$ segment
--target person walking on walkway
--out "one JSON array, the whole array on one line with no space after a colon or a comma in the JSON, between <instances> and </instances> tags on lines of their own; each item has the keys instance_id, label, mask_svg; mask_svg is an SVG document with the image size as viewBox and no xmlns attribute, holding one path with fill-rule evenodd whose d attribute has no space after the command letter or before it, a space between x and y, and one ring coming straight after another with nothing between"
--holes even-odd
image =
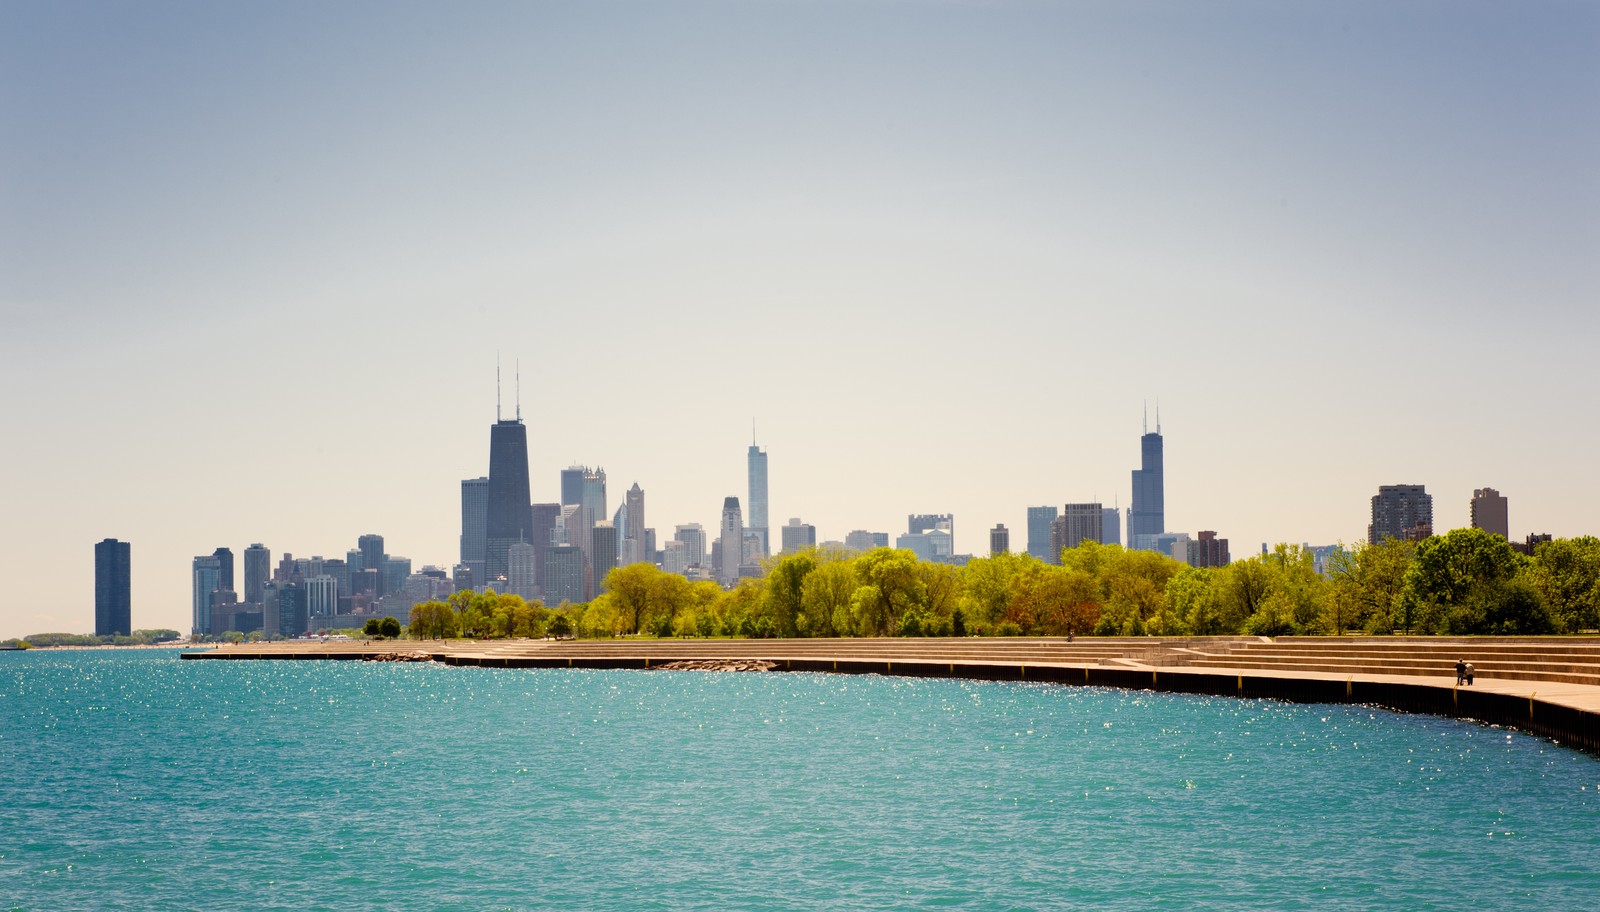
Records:
<instances>
[{"instance_id":1,"label":"person walking on walkway","mask_svg":"<svg viewBox=\"0 0 1600 912\"><path fill-rule=\"evenodd\" d=\"M1473 684L1475 673L1475 669L1473 664L1469 662L1465 664L1465 681L1468 686L1472 686Z\"/></svg>"},{"instance_id":2,"label":"person walking on walkway","mask_svg":"<svg viewBox=\"0 0 1600 912\"><path fill-rule=\"evenodd\" d=\"M1466 664L1464 659L1459 659L1455 666L1456 676L1456 685L1460 685L1466 680Z\"/></svg>"}]
</instances>

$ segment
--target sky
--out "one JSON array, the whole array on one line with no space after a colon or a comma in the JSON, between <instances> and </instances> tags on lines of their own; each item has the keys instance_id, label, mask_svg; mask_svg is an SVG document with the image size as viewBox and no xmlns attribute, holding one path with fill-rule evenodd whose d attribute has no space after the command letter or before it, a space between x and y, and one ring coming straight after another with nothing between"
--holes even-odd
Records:
<instances>
[{"instance_id":1,"label":"sky","mask_svg":"<svg viewBox=\"0 0 1600 912\"><path fill-rule=\"evenodd\" d=\"M528 423L533 500L556 501L561 467L599 464L610 476L610 508L637 481L660 542L681 522L716 527L725 495L748 503L744 460L753 435L769 454L771 525L799 516L831 540L858 528L899 534L909 513L954 513L957 551L983 555L996 522L1024 548L1027 506L1096 500L1127 507L1145 416L1165 434L1167 529L1229 537L1236 559L1275 542L1361 541L1378 485L1426 484L1439 530L1467 525L1472 490L1491 486L1509 498L1511 536L1600 534L1600 5L1578 2L823 2L40 2L0 3L0 400L0 637L93 629L93 543L110 536L131 542L133 626L188 629L192 556L263 542L274 554L342 556L363 533L384 534L389 553L448 568L459 558L460 479L486 475L499 360L502 413Z\"/></svg>"}]
</instances>

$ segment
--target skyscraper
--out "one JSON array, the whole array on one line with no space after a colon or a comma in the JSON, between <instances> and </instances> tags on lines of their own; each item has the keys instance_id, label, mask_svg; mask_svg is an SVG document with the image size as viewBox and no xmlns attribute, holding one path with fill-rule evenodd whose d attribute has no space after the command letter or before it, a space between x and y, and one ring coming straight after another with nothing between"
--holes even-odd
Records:
<instances>
[{"instance_id":1,"label":"skyscraper","mask_svg":"<svg viewBox=\"0 0 1600 912\"><path fill-rule=\"evenodd\" d=\"M1471 526L1508 539L1508 510L1507 499L1492 488L1474 489L1470 507Z\"/></svg>"},{"instance_id":2,"label":"skyscraper","mask_svg":"<svg viewBox=\"0 0 1600 912\"><path fill-rule=\"evenodd\" d=\"M589 597L592 598L604 591L605 577L617 566L618 544L615 526L611 521L602 521L594 524L590 532L593 552L589 556L592 575Z\"/></svg>"},{"instance_id":3,"label":"skyscraper","mask_svg":"<svg viewBox=\"0 0 1600 912\"><path fill-rule=\"evenodd\" d=\"M990 532L990 555L994 556L1009 553L1009 532L1004 524L997 524Z\"/></svg>"},{"instance_id":4,"label":"skyscraper","mask_svg":"<svg viewBox=\"0 0 1600 912\"><path fill-rule=\"evenodd\" d=\"M634 483L625 496L625 506L627 513L627 523L624 532L624 542L619 551L620 563L625 564L653 561L653 555L649 554L646 547L645 510L644 493L638 484Z\"/></svg>"},{"instance_id":5,"label":"skyscraper","mask_svg":"<svg viewBox=\"0 0 1600 912\"><path fill-rule=\"evenodd\" d=\"M1121 517L1120 510L1115 507L1104 507L1102 511L1102 531L1100 542L1106 544L1118 544L1122 543L1121 530Z\"/></svg>"},{"instance_id":6,"label":"skyscraper","mask_svg":"<svg viewBox=\"0 0 1600 912\"><path fill-rule=\"evenodd\" d=\"M525 542L517 542L508 547L508 561L507 592L529 600L536 598L535 590L536 582L535 560L539 555L532 544Z\"/></svg>"},{"instance_id":7,"label":"skyscraper","mask_svg":"<svg viewBox=\"0 0 1600 912\"><path fill-rule=\"evenodd\" d=\"M252 543L243 553L244 590L240 595L240 602L260 605L262 597L262 587L271 577L271 557L270 550L260 543Z\"/></svg>"},{"instance_id":8,"label":"skyscraper","mask_svg":"<svg viewBox=\"0 0 1600 912\"><path fill-rule=\"evenodd\" d=\"M546 551L544 574L545 585L544 598L547 606L554 608L563 603L582 603L585 599L585 566L582 551L573 545L561 544L552 546Z\"/></svg>"},{"instance_id":9,"label":"skyscraper","mask_svg":"<svg viewBox=\"0 0 1600 912\"><path fill-rule=\"evenodd\" d=\"M491 427L490 462L485 520L486 527L485 574L488 582L492 582L508 573L508 550L514 543L530 541L533 529L528 469L528 453L526 429L520 418L520 406L517 418L510 420L499 420Z\"/></svg>"},{"instance_id":10,"label":"skyscraper","mask_svg":"<svg viewBox=\"0 0 1600 912\"><path fill-rule=\"evenodd\" d=\"M1432 497L1426 493L1423 485L1380 486L1379 493L1371 498L1371 522L1369 526L1369 544L1379 544L1386 538L1405 540L1418 536L1424 526L1430 535L1433 520Z\"/></svg>"},{"instance_id":11,"label":"skyscraper","mask_svg":"<svg viewBox=\"0 0 1600 912\"><path fill-rule=\"evenodd\" d=\"M1054 551L1051 544L1053 526L1058 514L1058 508L1054 506L1037 506L1027 508L1027 552L1040 561L1051 564L1057 564L1060 560L1059 552Z\"/></svg>"},{"instance_id":12,"label":"skyscraper","mask_svg":"<svg viewBox=\"0 0 1600 912\"><path fill-rule=\"evenodd\" d=\"M376 571L373 595L380 597L388 592L384 587L384 574L385 544L383 536L369 533L358 537L358 547L361 553L363 570Z\"/></svg>"},{"instance_id":13,"label":"skyscraper","mask_svg":"<svg viewBox=\"0 0 1600 912\"><path fill-rule=\"evenodd\" d=\"M720 526L721 534L720 565L718 569L718 579L728 586L736 584L739 578L739 567L743 554L743 530L742 513L739 500L736 496L725 497Z\"/></svg>"},{"instance_id":14,"label":"skyscraper","mask_svg":"<svg viewBox=\"0 0 1600 912\"><path fill-rule=\"evenodd\" d=\"M753 441L748 450L747 463L748 461L749 530L760 536L762 556L771 554L769 532L768 507L768 462L766 452L760 449Z\"/></svg>"},{"instance_id":15,"label":"skyscraper","mask_svg":"<svg viewBox=\"0 0 1600 912\"><path fill-rule=\"evenodd\" d=\"M704 528L698 523L676 525L675 540L682 542L684 546L684 558L687 566L696 567L706 567L706 556L707 544Z\"/></svg>"},{"instance_id":16,"label":"skyscraper","mask_svg":"<svg viewBox=\"0 0 1600 912\"><path fill-rule=\"evenodd\" d=\"M220 588L221 562L213 554L193 557L192 568L192 611L191 634L196 635L209 633L212 594Z\"/></svg>"},{"instance_id":17,"label":"skyscraper","mask_svg":"<svg viewBox=\"0 0 1600 912\"><path fill-rule=\"evenodd\" d=\"M1160 430L1160 417L1158 408L1156 432L1150 434L1147 423L1141 439L1141 468L1132 471L1132 499L1128 519L1128 546L1134 549L1147 549L1152 547L1149 539L1141 540L1141 536L1155 536L1164 532L1164 489L1163 440Z\"/></svg>"},{"instance_id":18,"label":"skyscraper","mask_svg":"<svg viewBox=\"0 0 1600 912\"><path fill-rule=\"evenodd\" d=\"M1197 533L1197 539L1186 542L1187 564L1199 568L1213 568L1226 566L1230 563L1229 540L1225 538L1217 538L1214 531L1206 530Z\"/></svg>"},{"instance_id":19,"label":"skyscraper","mask_svg":"<svg viewBox=\"0 0 1600 912\"><path fill-rule=\"evenodd\" d=\"M218 559L220 567L219 590L235 591L234 556L230 548L220 547L213 552L213 556Z\"/></svg>"},{"instance_id":20,"label":"skyscraper","mask_svg":"<svg viewBox=\"0 0 1600 912\"><path fill-rule=\"evenodd\" d=\"M532 504L531 510L532 520L532 534L530 541L536 552L535 562L536 588L540 597L544 597L545 585L544 575L546 562L545 556L555 542L556 531L561 515L561 505L557 503Z\"/></svg>"},{"instance_id":21,"label":"skyscraper","mask_svg":"<svg viewBox=\"0 0 1600 912\"><path fill-rule=\"evenodd\" d=\"M489 493L489 478L485 477L461 480L461 526L459 563L472 571L475 579L481 578L486 568L487 542L487 509Z\"/></svg>"},{"instance_id":22,"label":"skyscraper","mask_svg":"<svg viewBox=\"0 0 1600 912\"><path fill-rule=\"evenodd\" d=\"M814 525L804 523L798 518L792 518L781 530L781 549L783 553L788 554L796 552L808 547L816 547L816 531Z\"/></svg>"},{"instance_id":23,"label":"skyscraper","mask_svg":"<svg viewBox=\"0 0 1600 912\"><path fill-rule=\"evenodd\" d=\"M95 636L131 635L131 551L129 543L107 538L95 544Z\"/></svg>"}]
</instances>

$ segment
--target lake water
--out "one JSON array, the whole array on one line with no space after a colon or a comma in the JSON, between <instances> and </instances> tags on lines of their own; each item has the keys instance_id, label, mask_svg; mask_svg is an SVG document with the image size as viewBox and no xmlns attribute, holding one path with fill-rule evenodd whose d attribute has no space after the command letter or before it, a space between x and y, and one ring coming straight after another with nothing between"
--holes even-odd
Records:
<instances>
[{"instance_id":1,"label":"lake water","mask_svg":"<svg viewBox=\"0 0 1600 912\"><path fill-rule=\"evenodd\" d=\"M0 653L0 910L416 909L421 910L1153 909L1572 910L1600 908L1600 761L1531 736L1444 719L1375 710L1028 684L789 674L483 670L427 664L179 661L173 651L46 652Z\"/></svg>"}]
</instances>

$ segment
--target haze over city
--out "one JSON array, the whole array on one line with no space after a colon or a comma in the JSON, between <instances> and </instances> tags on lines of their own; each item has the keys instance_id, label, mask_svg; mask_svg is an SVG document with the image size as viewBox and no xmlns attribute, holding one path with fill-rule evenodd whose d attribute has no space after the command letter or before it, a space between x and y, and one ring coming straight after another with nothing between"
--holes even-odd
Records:
<instances>
[{"instance_id":1,"label":"haze over city","mask_svg":"<svg viewBox=\"0 0 1600 912\"><path fill-rule=\"evenodd\" d=\"M1600 9L1587 3L1259 5L905 2L846 3L371 4L5 3L0 12L0 428L0 550L8 574L0 637L93 628L93 543L111 536L131 543L133 625L188 630L191 557L263 541L275 554L341 556L366 532L418 565L455 563L462 479L486 474L500 358L504 411L527 422L532 500L556 501L560 468L603 465L613 500L637 481L661 541L681 522L715 528L724 496L744 497L750 436L769 452L770 526L798 516L830 540L856 529L899 533L909 513L954 513L957 552L986 554L988 528L1005 522L1019 550L1028 506L1095 500L1127 507L1146 408L1165 434L1166 527L1216 530L1244 558L1264 543L1360 541L1379 485L1426 484L1439 530L1465 526L1472 489L1493 486L1509 499L1511 537L1599 533L1600 406Z\"/></svg>"}]
</instances>

